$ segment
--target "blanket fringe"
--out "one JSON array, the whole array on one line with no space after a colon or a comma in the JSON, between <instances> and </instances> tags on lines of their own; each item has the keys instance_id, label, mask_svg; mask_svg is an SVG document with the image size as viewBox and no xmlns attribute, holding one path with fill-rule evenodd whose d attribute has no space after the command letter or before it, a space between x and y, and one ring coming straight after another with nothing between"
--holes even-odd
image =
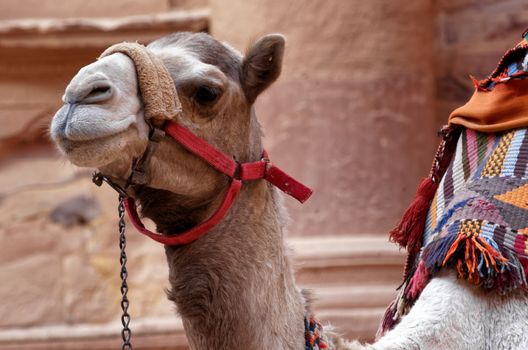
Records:
<instances>
[{"instance_id":1,"label":"blanket fringe","mask_svg":"<svg viewBox=\"0 0 528 350\"><path fill-rule=\"evenodd\" d=\"M424 274L431 276L441 268L448 265L456 269L458 277L476 285L482 285L488 289L495 288L500 292L506 292L516 286L526 285L526 276L522 265L513 253L506 252L506 257L499 250L496 243L492 240L475 233L467 233L462 228L458 233L445 236L433 242L424 249L417 273L413 278L413 288L409 288L408 292L410 296L416 297L426 285L422 283Z\"/></svg>"}]
</instances>

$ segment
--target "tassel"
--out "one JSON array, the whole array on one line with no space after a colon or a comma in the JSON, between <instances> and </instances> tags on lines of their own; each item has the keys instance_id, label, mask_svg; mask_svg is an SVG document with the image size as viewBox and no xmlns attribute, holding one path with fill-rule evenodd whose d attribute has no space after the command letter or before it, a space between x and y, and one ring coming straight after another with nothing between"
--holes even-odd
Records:
<instances>
[{"instance_id":1,"label":"tassel","mask_svg":"<svg viewBox=\"0 0 528 350\"><path fill-rule=\"evenodd\" d=\"M519 258L520 266L521 267L524 279L524 286L528 288L527 278L528 274L528 257L524 256L526 257L521 257Z\"/></svg>"},{"instance_id":2,"label":"tassel","mask_svg":"<svg viewBox=\"0 0 528 350\"><path fill-rule=\"evenodd\" d=\"M528 286L526 278L526 274L524 269L522 260L514 253L510 251L506 251L506 256L508 260L508 269L503 268L500 275L504 275L505 278L497 282L497 285L499 292L506 292L513 289L520 287L527 288Z\"/></svg>"},{"instance_id":3,"label":"tassel","mask_svg":"<svg viewBox=\"0 0 528 350\"><path fill-rule=\"evenodd\" d=\"M395 300L393 300L387 308L382 319L382 321L380 325L376 335L376 339L378 339L382 337L386 332L393 329L397 322L395 317L396 313L396 309Z\"/></svg>"},{"instance_id":4,"label":"tassel","mask_svg":"<svg viewBox=\"0 0 528 350\"><path fill-rule=\"evenodd\" d=\"M423 231L430 203L435 195L440 180L447 168L456 149L457 137L461 128L454 126L444 126L440 132L442 136L442 141L437 149L429 177L425 178L420 184L415 198L405 213L399 224L393 229L389 233L391 241L398 243L402 247L407 248L408 252L413 255L417 254L420 250L422 242Z\"/></svg>"},{"instance_id":5,"label":"tassel","mask_svg":"<svg viewBox=\"0 0 528 350\"><path fill-rule=\"evenodd\" d=\"M437 239L428 244L424 250L422 256L422 260L426 266L427 269L432 273L434 273L442 267L442 262L443 262L448 251L453 244L456 239L458 235L456 234L448 234L447 236Z\"/></svg>"},{"instance_id":6,"label":"tassel","mask_svg":"<svg viewBox=\"0 0 528 350\"><path fill-rule=\"evenodd\" d=\"M492 285L494 281L489 281L489 279L494 279L508 270L508 259L506 258L483 238L476 234L468 234L464 232L459 232L453 242L453 237L447 240L447 236L443 238L444 242L452 241L451 245L442 260L442 254L430 254L425 257L428 266L434 265L438 267L442 267L450 264L456 268L458 276L476 285ZM445 244L441 244L442 248L445 249Z\"/></svg>"},{"instance_id":7,"label":"tassel","mask_svg":"<svg viewBox=\"0 0 528 350\"><path fill-rule=\"evenodd\" d=\"M406 247L409 252L415 254L420 250L422 242L423 229L425 225L426 217L429 209L429 205L436 191L438 184L433 182L431 177L427 177L419 185L416 196L414 200L406 211L399 225L390 231L390 239L394 242L398 243L401 247Z\"/></svg>"},{"instance_id":8,"label":"tassel","mask_svg":"<svg viewBox=\"0 0 528 350\"><path fill-rule=\"evenodd\" d=\"M408 287L406 291L406 297L410 300L416 300L426 286L430 279L430 274L423 260L420 260L417 268L415 273L411 279L409 283Z\"/></svg>"},{"instance_id":9,"label":"tassel","mask_svg":"<svg viewBox=\"0 0 528 350\"><path fill-rule=\"evenodd\" d=\"M461 232L447 253L442 264L444 267L456 253L464 252L464 254L459 257L465 264L465 268L470 275L479 275L478 262L478 258L482 258L484 260L486 269L493 269L494 272L499 273L499 266L507 264L508 260L483 239L476 234L468 235ZM470 278L478 278L477 276L469 277ZM485 273L484 269L479 272ZM464 247L465 248L457 249L460 247Z\"/></svg>"},{"instance_id":10,"label":"tassel","mask_svg":"<svg viewBox=\"0 0 528 350\"><path fill-rule=\"evenodd\" d=\"M419 274L423 274L422 267L428 274L429 279L442 268L449 265L457 271L458 277L464 279L473 284L482 286L488 289L494 288L502 293L519 286L527 286L526 275L523 270L522 264L516 256L508 251L502 252L497 244L491 238L482 236L476 233L469 233L465 231L456 231L433 241L423 250L419 265L407 291L409 298L413 296L415 291L419 290L420 284L424 279Z\"/></svg>"}]
</instances>

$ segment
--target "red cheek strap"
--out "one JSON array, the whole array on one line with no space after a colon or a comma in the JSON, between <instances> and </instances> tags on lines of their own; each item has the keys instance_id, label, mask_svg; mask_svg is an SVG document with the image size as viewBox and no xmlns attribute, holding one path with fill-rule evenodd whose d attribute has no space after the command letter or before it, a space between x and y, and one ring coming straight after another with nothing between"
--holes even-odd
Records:
<instances>
[{"instance_id":1,"label":"red cheek strap","mask_svg":"<svg viewBox=\"0 0 528 350\"><path fill-rule=\"evenodd\" d=\"M135 200L129 196L125 200L125 208L132 223L138 231L156 241L167 245L176 246L188 244L199 238L222 220L229 210L241 188L244 181L253 181L264 179L274 185L287 194L303 203L312 195L312 190L290 176L270 162L266 151L263 152L262 159L255 162L239 163L194 134L183 126L169 120L164 127L165 133L181 144L185 148L208 163L217 170L228 176L231 180L230 184L218 209L210 218L196 226L184 232L171 235L162 235L148 230L141 221L137 212Z\"/></svg>"},{"instance_id":2,"label":"red cheek strap","mask_svg":"<svg viewBox=\"0 0 528 350\"><path fill-rule=\"evenodd\" d=\"M141 221L137 212L135 200L131 197L127 197L124 202L125 208L132 223L139 232L160 243L167 245L174 246L186 245L196 240L221 221L231 206L240 190L242 185L241 180L233 180L230 185L219 208L217 210L210 218L198 225L182 233L170 235L162 235L148 230Z\"/></svg>"}]
</instances>

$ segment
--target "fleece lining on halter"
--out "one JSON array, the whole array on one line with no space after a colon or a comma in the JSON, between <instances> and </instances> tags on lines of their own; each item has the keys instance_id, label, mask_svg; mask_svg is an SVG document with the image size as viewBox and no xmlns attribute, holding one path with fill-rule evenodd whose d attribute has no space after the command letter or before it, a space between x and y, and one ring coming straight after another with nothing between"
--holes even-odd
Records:
<instances>
[{"instance_id":1,"label":"fleece lining on halter","mask_svg":"<svg viewBox=\"0 0 528 350\"><path fill-rule=\"evenodd\" d=\"M107 177L102 177L108 182L125 198L125 207L131 221L138 231L156 241L168 245L175 246L189 244L202 236L222 220L233 203L242 186L244 181L255 181L263 179L274 185L289 195L303 203L311 196L312 191L271 163L265 150L260 160L247 163L238 163L232 157L225 154L194 134L175 120L181 113L181 106L174 83L168 71L160 59L142 45L135 43L121 43L113 46L104 51L101 57L107 56L114 53L123 53L132 59L136 68L139 88L144 104L146 121L152 128L148 145L142 157L131 165L132 174L127 183L126 187L137 185L133 180L138 177L142 180L141 184L146 184L148 177L144 174L148 169L148 163L162 137L167 134L189 151L206 162L218 171L230 178L230 184L221 203L214 214L208 219L194 227L184 232L168 235L162 235L148 230L141 221L136 209L135 199L127 194L127 188L121 189ZM138 172L141 176L136 177Z\"/></svg>"},{"instance_id":2,"label":"fleece lining on halter","mask_svg":"<svg viewBox=\"0 0 528 350\"><path fill-rule=\"evenodd\" d=\"M160 126L165 120L173 120L182 110L180 101L177 94L175 86L169 72L161 60L154 54L144 46L138 43L128 43L124 42L112 46L108 48L101 54L99 58L105 57L115 53L121 53L127 55L134 63L137 75L138 84L144 105L144 111L145 119L149 121L154 121L155 126Z\"/></svg>"},{"instance_id":3,"label":"fleece lining on halter","mask_svg":"<svg viewBox=\"0 0 528 350\"><path fill-rule=\"evenodd\" d=\"M391 238L407 249L409 253L402 283L397 297L388 308L381 324L378 336L393 328L410 309L430 280L443 268L454 269L459 277L484 289L504 293L520 288L528 289L528 91L527 69L528 38L525 32L522 42L504 55L495 71L486 79L480 82L474 80L476 91L469 102L452 113L449 119L448 137L444 137L435 160L431 174L421 185L415 200L406 212L402 221L391 233Z\"/></svg>"}]
</instances>

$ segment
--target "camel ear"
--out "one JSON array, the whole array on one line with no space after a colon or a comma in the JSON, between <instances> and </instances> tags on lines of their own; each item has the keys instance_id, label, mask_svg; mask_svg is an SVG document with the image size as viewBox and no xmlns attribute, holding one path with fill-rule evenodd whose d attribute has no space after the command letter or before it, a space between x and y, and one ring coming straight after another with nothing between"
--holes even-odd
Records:
<instances>
[{"instance_id":1,"label":"camel ear","mask_svg":"<svg viewBox=\"0 0 528 350\"><path fill-rule=\"evenodd\" d=\"M241 80L243 89L249 102L253 103L259 94L272 84L280 76L282 65L282 61L285 45L285 37L280 34L270 34L262 37L248 50L242 64L242 75Z\"/></svg>"}]
</instances>

